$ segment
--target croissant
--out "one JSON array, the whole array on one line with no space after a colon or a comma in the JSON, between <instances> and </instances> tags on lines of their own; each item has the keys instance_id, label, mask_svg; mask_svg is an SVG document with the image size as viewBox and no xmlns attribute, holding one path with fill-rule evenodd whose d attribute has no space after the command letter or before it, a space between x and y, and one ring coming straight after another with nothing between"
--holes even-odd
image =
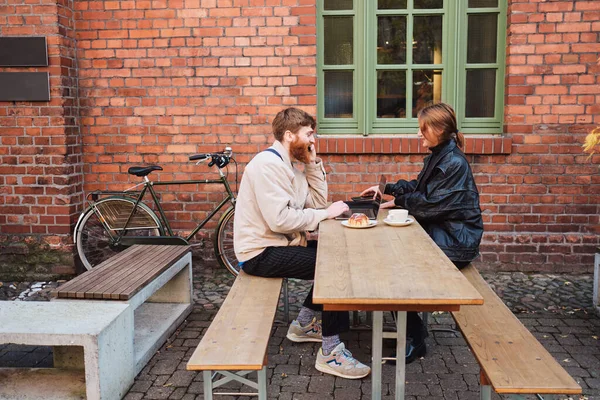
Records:
<instances>
[{"instance_id":1,"label":"croissant","mask_svg":"<svg viewBox=\"0 0 600 400\"><path fill-rule=\"evenodd\" d=\"M355 213L353 214L352 214L348 221L348 225L352 227L364 227L368 226L369 222L368 218L365 214L361 213Z\"/></svg>"}]
</instances>

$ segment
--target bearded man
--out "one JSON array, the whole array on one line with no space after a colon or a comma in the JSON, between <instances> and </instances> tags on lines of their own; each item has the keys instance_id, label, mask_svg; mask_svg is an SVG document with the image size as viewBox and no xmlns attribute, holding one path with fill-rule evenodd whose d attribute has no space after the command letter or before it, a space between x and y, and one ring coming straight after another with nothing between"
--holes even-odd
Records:
<instances>
[{"instance_id":1,"label":"bearded man","mask_svg":"<svg viewBox=\"0 0 600 400\"><path fill-rule=\"evenodd\" d=\"M279 112L271 123L275 140L270 148L256 155L246 167L241 181L234 218L234 246L237 257L244 272L254 276L292 278L314 280L317 250L316 241L307 241L306 231L314 231L322 220L335 218L349 209L343 201L336 202L327 207L327 187L325 171L322 160L317 157L315 147L315 118L298 108L289 108ZM358 379L369 375L370 368L356 360L341 341L339 334L349 329L349 312L323 311L321 305L312 304L312 286L297 317L288 328L287 338L294 342L322 342L314 367L322 372L350 379ZM292 161L298 161L304 164L304 173L292 166ZM322 312L322 322L315 314L316 310Z\"/></svg>"}]
</instances>

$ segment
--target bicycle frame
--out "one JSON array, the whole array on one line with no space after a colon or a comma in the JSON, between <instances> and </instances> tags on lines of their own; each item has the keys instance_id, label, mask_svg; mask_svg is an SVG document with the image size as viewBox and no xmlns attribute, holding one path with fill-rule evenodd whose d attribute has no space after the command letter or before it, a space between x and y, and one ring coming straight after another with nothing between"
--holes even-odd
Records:
<instances>
[{"instance_id":1,"label":"bicycle frame","mask_svg":"<svg viewBox=\"0 0 600 400\"><path fill-rule=\"evenodd\" d=\"M133 195L138 193L135 203L123 227L115 237L111 232L111 229L102 221L106 231L112 238L116 244L130 245L135 244L155 244L158 242L165 244L188 244L189 240L218 212L229 202L235 206L235 196L222 170L218 168L220 179L173 181L164 181L156 182L150 181L148 177L144 175L144 182L138 184L121 192L110 191L97 193L95 194L110 194ZM226 190L227 195L191 232L187 237L182 238L174 234L172 229L156 193L154 189L155 186L180 185L191 185L193 184L223 184ZM139 205L147 192L149 192L158 211L162 223L166 230L166 236L150 236L136 237L134 236L124 237L128 226ZM143 185L142 191L131 191L141 185Z\"/></svg>"}]
</instances>

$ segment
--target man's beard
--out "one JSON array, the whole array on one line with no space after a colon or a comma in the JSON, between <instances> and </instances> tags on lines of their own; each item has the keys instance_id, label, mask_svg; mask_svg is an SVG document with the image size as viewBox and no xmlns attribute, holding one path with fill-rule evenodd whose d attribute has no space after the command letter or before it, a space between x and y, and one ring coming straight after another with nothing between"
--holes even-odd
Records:
<instances>
[{"instance_id":1,"label":"man's beard","mask_svg":"<svg viewBox=\"0 0 600 400\"><path fill-rule=\"evenodd\" d=\"M306 164L310 162L310 153L309 148L310 144L303 143L296 135L293 142L290 145L290 152L293 157L297 160L301 162Z\"/></svg>"}]
</instances>

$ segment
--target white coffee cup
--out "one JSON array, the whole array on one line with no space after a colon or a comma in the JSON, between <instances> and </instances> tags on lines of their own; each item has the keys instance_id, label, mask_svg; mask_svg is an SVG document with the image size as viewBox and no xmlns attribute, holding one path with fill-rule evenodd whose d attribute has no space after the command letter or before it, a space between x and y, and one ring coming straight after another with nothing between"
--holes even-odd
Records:
<instances>
[{"instance_id":1,"label":"white coffee cup","mask_svg":"<svg viewBox=\"0 0 600 400\"><path fill-rule=\"evenodd\" d=\"M389 210L387 219L394 222L406 222L408 218L408 210L404 209L392 209L394 210Z\"/></svg>"}]
</instances>

